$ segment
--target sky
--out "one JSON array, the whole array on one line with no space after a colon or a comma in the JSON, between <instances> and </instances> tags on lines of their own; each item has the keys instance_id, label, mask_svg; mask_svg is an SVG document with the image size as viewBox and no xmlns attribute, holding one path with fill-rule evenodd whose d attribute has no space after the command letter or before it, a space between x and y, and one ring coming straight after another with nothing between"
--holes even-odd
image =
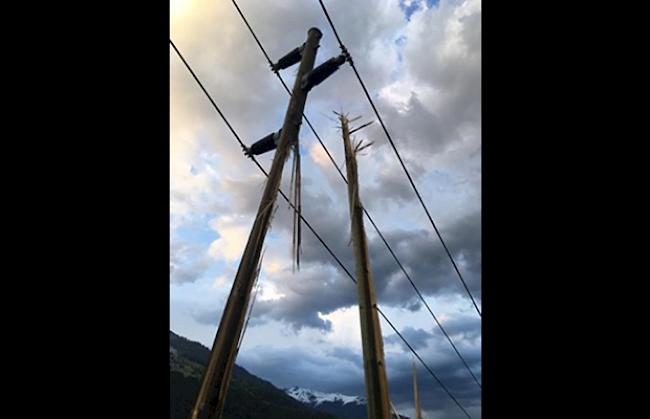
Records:
<instances>
[{"instance_id":1,"label":"sky","mask_svg":"<svg viewBox=\"0 0 650 419\"><path fill-rule=\"evenodd\" d=\"M354 1L330 0L324 2L406 165L477 303L481 306L481 1L363 0ZM264 177L249 159L245 158L235 139L170 46L170 226L170 330L211 347L264 187ZM266 242L257 299L236 363L281 388L298 386L325 392L364 395L364 380L356 287L307 228L303 227L301 271L292 272L290 210L280 197ZM358 157L360 199L479 380L481 376L481 323L348 63L309 93L305 112L340 168L345 171L342 140L334 111L362 117L357 123L376 121L353 137L374 142ZM244 142L249 145L281 127L289 99L230 0L171 0L171 38ZM481 392L366 218L370 257L379 306L470 414L481 418ZM307 125L303 124L300 134L303 214L350 272L354 272L346 187ZM273 61L303 43L310 27L317 27L323 32L315 65L341 53L318 1L278 0L271 2L239 0L238 4ZM414 417L411 370L412 355L386 323L381 320L390 397L400 413ZM420 397L426 419L466 417L419 363L417 368ZM292 87L297 66L281 71L287 84ZM288 192L291 161L287 161L281 187ZM274 155L271 151L257 159L268 170Z\"/></svg>"}]
</instances>

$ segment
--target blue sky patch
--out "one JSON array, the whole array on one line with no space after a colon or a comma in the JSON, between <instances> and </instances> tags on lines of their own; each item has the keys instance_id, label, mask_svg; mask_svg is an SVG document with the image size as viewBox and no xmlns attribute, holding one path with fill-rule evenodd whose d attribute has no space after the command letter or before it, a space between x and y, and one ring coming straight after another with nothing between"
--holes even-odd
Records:
<instances>
[{"instance_id":1,"label":"blue sky patch","mask_svg":"<svg viewBox=\"0 0 650 419\"><path fill-rule=\"evenodd\" d=\"M437 7L439 3L439 0L426 0L427 8Z\"/></svg>"},{"instance_id":2,"label":"blue sky patch","mask_svg":"<svg viewBox=\"0 0 650 419\"><path fill-rule=\"evenodd\" d=\"M416 11L420 9L420 2L419 0L415 0L410 3L410 5L406 5L405 0L399 0L399 5L400 9L404 12L406 18L409 22L412 14Z\"/></svg>"}]
</instances>

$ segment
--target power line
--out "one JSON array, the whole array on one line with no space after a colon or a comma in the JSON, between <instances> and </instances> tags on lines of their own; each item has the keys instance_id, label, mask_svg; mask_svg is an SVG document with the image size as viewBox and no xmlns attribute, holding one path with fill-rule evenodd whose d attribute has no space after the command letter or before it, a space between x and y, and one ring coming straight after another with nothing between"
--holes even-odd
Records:
<instances>
[{"instance_id":1,"label":"power line","mask_svg":"<svg viewBox=\"0 0 650 419\"><path fill-rule=\"evenodd\" d=\"M425 212L454 268L467 293L471 300L479 316L482 317L481 312L464 279L457 266L434 221L400 155L370 95L351 57L342 42L338 34L322 0L318 0L343 53L348 57L348 60L374 112L378 119L389 142L397 157L399 162L403 169L415 193Z\"/></svg>"},{"instance_id":2,"label":"power line","mask_svg":"<svg viewBox=\"0 0 650 419\"><path fill-rule=\"evenodd\" d=\"M192 69L170 38L170 43L174 50L199 86L211 103L240 145L244 147L243 143L238 135L214 101ZM471 419L472 418L437 376L422 359L407 341L389 320L385 314L375 304L374 308L379 312L389 325L395 332L399 336L432 376L465 414ZM300 218L352 281L356 284L356 280L354 277L313 228L300 212L299 214ZM296 213L298 209L292 204L288 198L280 188L277 189L279 193ZM253 156L250 157L253 161L266 177L268 177L267 173L264 169Z\"/></svg>"},{"instance_id":3,"label":"power line","mask_svg":"<svg viewBox=\"0 0 650 419\"><path fill-rule=\"evenodd\" d=\"M478 386L482 388L481 384L441 324L417 287L378 227L368 211L363 206L363 211L388 250L424 305L427 309L442 332ZM346 178L316 131L304 113L303 117L314 135L323 148L332 164L343 180L347 185L348 182ZM231 0L233 4L271 67L273 63L245 16L237 4L235 0ZM290 91L279 72L275 72L278 79L284 87L287 93L291 95ZM338 40L338 34L336 36Z\"/></svg>"},{"instance_id":4,"label":"power line","mask_svg":"<svg viewBox=\"0 0 650 419\"><path fill-rule=\"evenodd\" d=\"M379 307L377 306L374 307L377 311L401 339L405 344L418 359L429 373L437 380L441 387L445 388L448 394L452 399L467 416L471 418L469 414L462 406L458 401L446 388L436 375L422 359L420 356L399 331L395 327L392 323Z\"/></svg>"}]
</instances>

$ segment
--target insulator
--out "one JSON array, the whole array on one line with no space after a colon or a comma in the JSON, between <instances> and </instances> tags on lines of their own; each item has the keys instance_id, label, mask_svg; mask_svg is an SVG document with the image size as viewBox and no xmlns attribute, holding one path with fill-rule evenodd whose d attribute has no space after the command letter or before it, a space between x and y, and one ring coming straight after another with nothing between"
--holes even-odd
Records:
<instances>
[{"instance_id":1,"label":"insulator","mask_svg":"<svg viewBox=\"0 0 650 419\"><path fill-rule=\"evenodd\" d=\"M343 54L337 57L331 58L314 69L304 76L301 81L301 88L306 92L323 81L337 70L345 62L346 58Z\"/></svg>"},{"instance_id":2,"label":"insulator","mask_svg":"<svg viewBox=\"0 0 650 419\"><path fill-rule=\"evenodd\" d=\"M262 154L272 150L276 148L279 140L281 129L279 131L271 133L259 140L246 150L246 154L249 156Z\"/></svg>"},{"instance_id":3,"label":"insulator","mask_svg":"<svg viewBox=\"0 0 650 419\"><path fill-rule=\"evenodd\" d=\"M304 48L304 44L300 47L298 47L288 53L284 56L278 60L278 62L272 65L272 70L275 72L289 67L299 62L300 62L303 48Z\"/></svg>"}]
</instances>

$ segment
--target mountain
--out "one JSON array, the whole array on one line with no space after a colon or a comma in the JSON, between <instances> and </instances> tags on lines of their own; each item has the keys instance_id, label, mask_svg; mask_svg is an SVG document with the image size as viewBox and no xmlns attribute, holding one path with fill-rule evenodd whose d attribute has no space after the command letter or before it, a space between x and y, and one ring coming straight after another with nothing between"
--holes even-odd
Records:
<instances>
[{"instance_id":1,"label":"mountain","mask_svg":"<svg viewBox=\"0 0 650 419\"><path fill-rule=\"evenodd\" d=\"M287 394L296 400L317 410L329 413L340 419L367 419L367 403L364 397L356 396L350 396L337 393L324 393L317 391L297 387L293 387L285 390ZM400 419L410 419L410 418L400 415ZM393 414L393 418L398 418Z\"/></svg>"},{"instance_id":2,"label":"mountain","mask_svg":"<svg viewBox=\"0 0 650 419\"><path fill-rule=\"evenodd\" d=\"M325 412L319 411L294 399L270 383L251 374L235 364L224 410L223 419L293 419L297 418L314 419L335 419L335 417ZM170 419L188 419L200 386L204 366L207 362L210 350L199 343L191 341L170 331Z\"/></svg>"},{"instance_id":3,"label":"mountain","mask_svg":"<svg viewBox=\"0 0 650 419\"><path fill-rule=\"evenodd\" d=\"M356 405L365 405L367 401L363 398L358 396L348 396L338 393L324 393L312 390L310 390L298 387L293 387L284 391L288 394L288 395L297 400L304 403L312 403L316 405L320 405L324 402L339 402L344 405L349 403L353 403Z\"/></svg>"}]
</instances>

